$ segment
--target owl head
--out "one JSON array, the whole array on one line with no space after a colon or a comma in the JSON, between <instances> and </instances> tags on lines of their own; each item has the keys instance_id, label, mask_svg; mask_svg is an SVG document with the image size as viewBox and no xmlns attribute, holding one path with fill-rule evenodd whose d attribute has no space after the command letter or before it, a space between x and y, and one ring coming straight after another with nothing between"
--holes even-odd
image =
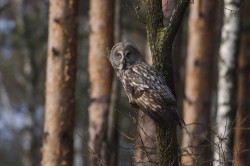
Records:
<instances>
[{"instance_id":1,"label":"owl head","mask_svg":"<svg viewBox=\"0 0 250 166\"><path fill-rule=\"evenodd\" d=\"M120 42L113 46L112 50L111 51L110 58L109 58L112 65L114 69L119 70L123 69L127 69L129 68L135 63L139 61L142 61L141 55L139 51L136 46L135 46L131 43L127 42L123 43L124 42Z\"/></svg>"}]
</instances>

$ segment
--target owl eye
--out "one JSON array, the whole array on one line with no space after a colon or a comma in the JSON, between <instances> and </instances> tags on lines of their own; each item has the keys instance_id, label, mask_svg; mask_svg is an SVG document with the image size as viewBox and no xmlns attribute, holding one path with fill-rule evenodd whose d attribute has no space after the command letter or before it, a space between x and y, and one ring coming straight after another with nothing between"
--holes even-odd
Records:
<instances>
[{"instance_id":1,"label":"owl eye","mask_svg":"<svg viewBox=\"0 0 250 166\"><path fill-rule=\"evenodd\" d=\"M118 58L122 58L122 56L119 52L117 55Z\"/></svg>"},{"instance_id":2,"label":"owl eye","mask_svg":"<svg viewBox=\"0 0 250 166\"><path fill-rule=\"evenodd\" d=\"M127 58L130 58L131 54L132 53L127 53L126 57L127 55Z\"/></svg>"}]
</instances>

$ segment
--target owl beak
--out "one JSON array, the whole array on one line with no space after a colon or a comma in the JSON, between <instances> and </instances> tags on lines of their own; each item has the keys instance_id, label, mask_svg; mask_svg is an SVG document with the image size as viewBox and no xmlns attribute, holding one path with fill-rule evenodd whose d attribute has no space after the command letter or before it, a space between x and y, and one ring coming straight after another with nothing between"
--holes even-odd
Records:
<instances>
[{"instance_id":1,"label":"owl beak","mask_svg":"<svg viewBox=\"0 0 250 166\"><path fill-rule=\"evenodd\" d=\"M123 70L124 69L128 68L127 67L126 63L127 65L125 57L122 61Z\"/></svg>"},{"instance_id":2,"label":"owl beak","mask_svg":"<svg viewBox=\"0 0 250 166\"><path fill-rule=\"evenodd\" d=\"M124 58L122 61L122 68L125 69L126 67L126 62Z\"/></svg>"}]
</instances>

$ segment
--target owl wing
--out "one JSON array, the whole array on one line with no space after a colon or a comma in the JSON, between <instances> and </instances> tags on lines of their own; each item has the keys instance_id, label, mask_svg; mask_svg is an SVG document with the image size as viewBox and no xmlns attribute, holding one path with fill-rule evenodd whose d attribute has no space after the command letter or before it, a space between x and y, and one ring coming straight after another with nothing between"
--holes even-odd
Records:
<instances>
[{"instance_id":1,"label":"owl wing","mask_svg":"<svg viewBox=\"0 0 250 166\"><path fill-rule=\"evenodd\" d=\"M138 99L142 97L148 97L148 99L150 99L157 98L160 105L161 104L166 104L171 105L176 103L175 99L171 91L168 87L166 83L163 78L158 71L151 66L146 63L143 62L138 64L133 65L130 69L126 71L125 77L127 77L126 86L128 88L134 99Z\"/></svg>"},{"instance_id":2,"label":"owl wing","mask_svg":"<svg viewBox=\"0 0 250 166\"><path fill-rule=\"evenodd\" d=\"M162 118L165 119L170 115L179 122L181 118L176 109L176 102L174 97L171 91L167 85L163 78L158 71L151 66L144 62L134 65L128 70L127 70L125 75L126 79L126 88L129 92L133 98L133 103L135 103L147 114L155 121L161 121Z\"/></svg>"}]
</instances>

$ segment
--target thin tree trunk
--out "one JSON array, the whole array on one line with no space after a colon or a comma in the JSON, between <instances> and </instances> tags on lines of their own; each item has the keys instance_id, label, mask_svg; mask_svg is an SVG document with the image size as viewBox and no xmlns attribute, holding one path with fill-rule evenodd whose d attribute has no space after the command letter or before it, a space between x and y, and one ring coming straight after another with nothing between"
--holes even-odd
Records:
<instances>
[{"instance_id":1,"label":"thin tree trunk","mask_svg":"<svg viewBox=\"0 0 250 166\"><path fill-rule=\"evenodd\" d=\"M186 66L185 85L185 95L183 115L184 115L184 121L188 124L192 124L187 127L188 133L184 134L182 142L182 148L185 149L182 159L182 165L210 165L212 160L211 144L206 139L210 140L210 134L206 127L210 126L211 101L213 77L213 60L215 52L215 39L216 35L215 31L216 13L216 4L212 1L207 1L199 0L194 2L190 7L188 26L189 29L188 34L188 42ZM198 125L200 124L204 124L204 126Z\"/></svg>"},{"instance_id":2,"label":"thin tree trunk","mask_svg":"<svg viewBox=\"0 0 250 166\"><path fill-rule=\"evenodd\" d=\"M108 129L107 133L108 151L107 156L106 161L107 159L107 165L111 166L115 166L118 165L119 149L119 135L118 131L119 127L119 119L118 112L119 108L118 107L120 102L120 98L121 86L119 80L115 77L113 81L112 91L110 107L110 111L108 119Z\"/></svg>"},{"instance_id":3,"label":"thin tree trunk","mask_svg":"<svg viewBox=\"0 0 250 166\"><path fill-rule=\"evenodd\" d=\"M119 117L118 113L120 101L121 93L121 84L117 77L113 77L112 90L110 106L109 112L110 111L108 119L108 127L107 136L108 146L109 152L108 150L106 161L107 159L107 165L111 166L115 166L118 165L119 157L119 135L118 131L119 127ZM114 35L115 43L119 42L121 41L122 23L122 19L121 21L122 15L121 4L121 0L115 0L115 8L114 29Z\"/></svg>"},{"instance_id":4,"label":"thin tree trunk","mask_svg":"<svg viewBox=\"0 0 250 166\"><path fill-rule=\"evenodd\" d=\"M249 57L250 57L249 50L248 46L250 45L250 40L249 35L245 34L242 35L241 45L241 49L239 59L239 63L238 88L238 107L236 117L236 127L235 134L234 139L235 137L234 144L234 156L235 166L245 166L249 165L249 157L248 159L250 145L249 147L250 140L249 142L249 129L248 131L249 125L249 104L248 102L250 97L249 96L250 88L249 83L249 75L250 73L249 68L250 64Z\"/></svg>"},{"instance_id":5,"label":"thin tree trunk","mask_svg":"<svg viewBox=\"0 0 250 166\"><path fill-rule=\"evenodd\" d=\"M240 11L237 11L237 14L235 14L231 11L227 9L235 10L240 8L241 0L224 0L224 13L223 24L221 34L221 43L219 53L219 67L218 90L218 96L217 119L217 125L218 133L215 139L215 145L214 162L214 166L221 166L229 164L232 160L233 138L232 140L233 121L235 114L237 110L236 102L237 88L237 57L239 52L240 32Z\"/></svg>"},{"instance_id":6,"label":"thin tree trunk","mask_svg":"<svg viewBox=\"0 0 250 166\"><path fill-rule=\"evenodd\" d=\"M77 47L76 43L77 21L77 0L68 1L66 0L54 0L50 2L49 27L49 37L48 50L47 65L46 88L45 120L43 145L42 152L43 156L42 161L42 166L54 166L65 165L69 166L72 165L73 157L73 132L74 122L75 100L75 88L76 66L76 59Z\"/></svg>"},{"instance_id":7,"label":"thin tree trunk","mask_svg":"<svg viewBox=\"0 0 250 166\"><path fill-rule=\"evenodd\" d=\"M146 10L147 26L147 34L150 45L151 51L153 58L153 64L165 77L167 83L174 95L174 87L173 74L172 59L171 55L173 42L184 15L189 2L185 0L179 0L175 9L171 16L170 21L165 28L163 24L162 2L157 0L142 0L144 6ZM156 141L157 145L157 151L158 159L157 164L161 166L165 166L169 165L178 166L178 148L176 130L176 125L171 119L167 119L169 123L165 124L156 124L156 133L157 137Z\"/></svg>"},{"instance_id":8,"label":"thin tree trunk","mask_svg":"<svg viewBox=\"0 0 250 166\"><path fill-rule=\"evenodd\" d=\"M183 75L182 73L184 64L183 66L183 62L182 53L183 48L182 39L183 34L182 25L181 25L178 31L174 40L172 51L173 59L173 69L174 79L175 89L177 100L178 110L181 114L182 112L182 108L183 102L182 104L183 92ZM164 26L165 26L169 23L171 15L176 6L178 0L170 0L172 1L166 0L162 0L163 19Z\"/></svg>"},{"instance_id":9,"label":"thin tree trunk","mask_svg":"<svg viewBox=\"0 0 250 166\"><path fill-rule=\"evenodd\" d=\"M249 103L250 99L250 93L249 95L250 89L250 83L249 79L250 71L250 51L249 47L250 43L250 35L249 30L246 29L249 25L248 21L250 12L249 7L250 7L248 3L248 6L244 6L245 8L244 10L243 31L241 35L241 45L239 57L238 68L238 108L236 118L236 127L234 138L234 161L235 161L234 165L237 166L248 166L250 162L249 155L250 146L250 142L249 140L250 134L248 128L250 127L249 118L249 111L250 107Z\"/></svg>"},{"instance_id":10,"label":"thin tree trunk","mask_svg":"<svg viewBox=\"0 0 250 166\"><path fill-rule=\"evenodd\" d=\"M89 69L90 91L90 100L91 102L89 108L89 147L93 153L90 157L90 165L100 165L107 164L106 160L108 151L107 135L108 119L111 92L112 78L113 75L112 70L107 58L105 57L106 47L112 47L114 38L114 0L109 0L105 1L101 0L90 0L90 37L89 60L89 64L88 71Z\"/></svg>"}]
</instances>

